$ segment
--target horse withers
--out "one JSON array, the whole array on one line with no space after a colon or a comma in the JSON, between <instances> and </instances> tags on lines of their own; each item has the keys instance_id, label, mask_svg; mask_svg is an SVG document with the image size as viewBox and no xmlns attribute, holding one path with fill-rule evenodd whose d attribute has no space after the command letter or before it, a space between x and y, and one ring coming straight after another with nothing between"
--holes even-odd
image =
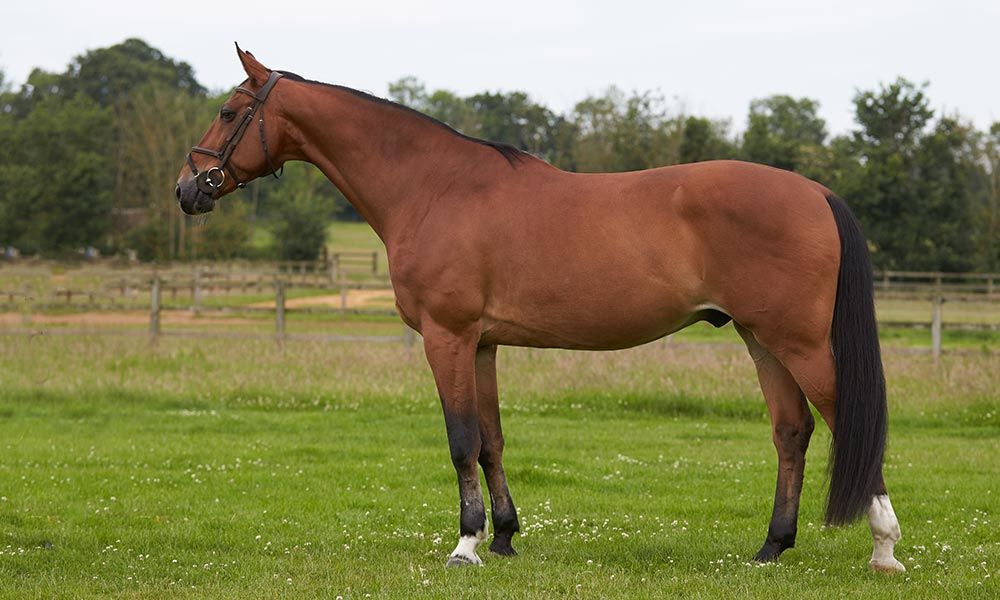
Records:
<instances>
[{"instance_id":1,"label":"horse withers","mask_svg":"<svg viewBox=\"0 0 1000 600\"><path fill-rule=\"evenodd\" d=\"M228 100L181 170L176 190L181 208L190 215L210 211L217 199L294 159L314 163L341 191L385 243L397 307L403 320L421 334L440 397L460 496L460 539L447 564L482 564L476 549L487 537L487 519L478 475L481 467L488 486L494 530L490 551L513 556L512 538L520 527L505 475L495 360L498 345L598 350L622 349L649 342L703 319L719 325L732 321L752 356L771 420L778 470L774 506L766 538L755 559L769 562L794 545L806 450L814 426L808 400L833 432L826 523L845 524L867 514L874 542L872 569L903 572L892 551L901 534L882 477L887 421L884 377L874 314L872 272L865 239L848 206L825 187L793 173L739 161L712 161L628 173L580 174L565 172L510 146L472 138L409 108L345 87L309 81L291 73L268 70L249 53L236 49L248 77Z\"/></svg>"}]
</instances>

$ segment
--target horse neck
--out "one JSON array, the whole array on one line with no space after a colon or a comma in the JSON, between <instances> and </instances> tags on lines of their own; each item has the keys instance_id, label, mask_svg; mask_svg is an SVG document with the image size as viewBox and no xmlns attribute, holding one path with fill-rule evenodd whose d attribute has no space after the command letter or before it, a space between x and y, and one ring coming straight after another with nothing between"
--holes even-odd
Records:
<instances>
[{"instance_id":1,"label":"horse neck","mask_svg":"<svg viewBox=\"0 0 1000 600\"><path fill-rule=\"evenodd\" d=\"M427 213L429 203L444 193L460 177L482 185L509 172L511 167L501 155L491 148L460 136L402 107L359 96L351 91L334 86L296 82L295 98L287 97L282 104L282 112L292 128L289 135L292 145L284 158L310 162L318 167L339 189L388 246Z\"/></svg>"}]
</instances>

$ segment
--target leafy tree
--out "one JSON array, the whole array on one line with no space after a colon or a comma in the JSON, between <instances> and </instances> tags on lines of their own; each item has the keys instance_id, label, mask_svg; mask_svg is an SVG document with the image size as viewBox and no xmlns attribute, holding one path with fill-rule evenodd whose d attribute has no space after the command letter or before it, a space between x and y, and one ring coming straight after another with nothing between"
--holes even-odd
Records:
<instances>
[{"instance_id":1,"label":"leafy tree","mask_svg":"<svg viewBox=\"0 0 1000 600\"><path fill-rule=\"evenodd\" d=\"M918 86L903 78L898 78L894 83L880 86L880 90L859 92L854 99L856 119L862 129L855 136L869 154L881 153L885 154L894 153L909 156L915 153L918 141L934 114L924 93L927 83Z\"/></svg>"},{"instance_id":2,"label":"leafy tree","mask_svg":"<svg viewBox=\"0 0 1000 600\"><path fill-rule=\"evenodd\" d=\"M971 232L978 193L975 182L981 169L977 155L977 136L973 129L952 118L945 117L933 122L934 113L924 92L926 85L917 86L902 78L875 91L860 92L855 96L856 118L860 126L852 141L859 165L847 188L873 246L875 263L884 268L924 270L968 270L976 262Z\"/></svg>"},{"instance_id":3,"label":"leafy tree","mask_svg":"<svg viewBox=\"0 0 1000 600\"><path fill-rule=\"evenodd\" d=\"M6 129L7 139L2 143L10 150L9 161L0 174L0 209L5 218L0 242L15 245L27 253L42 252L57 253L92 244L104 244L110 229L114 184L113 166L101 149L114 145L112 113L85 96L79 95L66 100L53 96L42 99L30 113Z\"/></svg>"},{"instance_id":4,"label":"leafy tree","mask_svg":"<svg viewBox=\"0 0 1000 600\"><path fill-rule=\"evenodd\" d=\"M486 93L471 96L465 100L476 118L472 134L477 137L506 143L549 160L555 160L565 153L566 149L559 146L554 132L564 125L563 120L547 108L534 102L524 92L498 93Z\"/></svg>"},{"instance_id":5,"label":"leafy tree","mask_svg":"<svg viewBox=\"0 0 1000 600\"><path fill-rule=\"evenodd\" d=\"M216 111L229 94L208 98L177 90L160 81L153 81L135 89L120 105L120 151L117 158L116 213L119 217L119 231L125 231L139 223L149 223L150 227L163 230L155 233L147 232L130 236L127 241L142 257L163 260L193 256L194 250L187 235L190 218L179 212L173 188L185 155L202 134ZM138 219L129 217L138 214Z\"/></svg>"},{"instance_id":6,"label":"leafy tree","mask_svg":"<svg viewBox=\"0 0 1000 600\"><path fill-rule=\"evenodd\" d=\"M854 99L856 119L861 128L854 133L854 150L862 167L860 175L854 182L855 188L846 190L873 246L875 264L883 268L902 269L912 265L910 253L915 252L912 219L920 217L921 196L917 176L917 156L921 136L933 116L923 89L902 78L876 91L859 92Z\"/></svg>"},{"instance_id":7,"label":"leafy tree","mask_svg":"<svg viewBox=\"0 0 1000 600\"><path fill-rule=\"evenodd\" d=\"M313 260L319 257L326 240L326 229L338 209L338 205L331 201L333 196L333 186L318 169L308 163L290 163L286 169L288 178L268 199L278 257L287 260Z\"/></svg>"},{"instance_id":8,"label":"leafy tree","mask_svg":"<svg viewBox=\"0 0 1000 600\"><path fill-rule=\"evenodd\" d=\"M857 131L828 140L816 101L777 95L752 102L746 131L740 139L730 139L727 122L671 114L661 93L625 93L615 88L580 101L569 114L558 114L521 92L484 92L464 97L446 90L431 90L410 76L389 85L392 98L470 135L509 143L571 171L621 171L718 158L741 157L797 171L821 181L849 199L867 231L876 264L887 269L1000 269L1000 123L981 133L957 117L935 118L924 89L903 79L854 95ZM342 217L354 214L342 196L312 166L292 164L282 185L254 182L248 195L229 196L209 219L192 220L179 214L171 189L189 146L198 139L223 97L208 98L189 67L134 38L116 45L83 53L60 74L35 69L24 84L13 90L0 69L0 246L12 244L29 253L62 254L87 245L136 248L149 258L227 257L248 253L247 241L257 220L272 227L278 240L273 251L287 258L315 258L325 242L326 224L338 211Z\"/></svg>"},{"instance_id":9,"label":"leafy tree","mask_svg":"<svg viewBox=\"0 0 1000 600\"><path fill-rule=\"evenodd\" d=\"M972 219L975 173L980 167L976 162L974 130L952 118L941 118L930 132L922 137L915 161L918 170L916 206L907 213L911 238L907 267L922 270L966 271L973 267Z\"/></svg>"},{"instance_id":10,"label":"leafy tree","mask_svg":"<svg viewBox=\"0 0 1000 600\"><path fill-rule=\"evenodd\" d=\"M112 226L120 209L131 206L123 196L136 191L136 183L161 176L147 164L135 168L139 153L153 154L160 165L169 161L175 174L182 154L148 143L126 150L126 142L143 131L129 128L133 96L148 85L159 85L175 94L202 95L204 91L194 78L190 66L173 61L140 40L132 39L111 47L90 51L76 58L63 73L49 73L36 68L18 91L0 94L0 143L6 168L0 170L0 214L5 215L1 243L14 243L27 252L64 253L82 245L114 246ZM170 123L177 111L158 114L157 119ZM42 186L17 180L30 173ZM177 129L159 127L159 134L170 135ZM169 194L172 182L164 186ZM155 220L161 215L148 215Z\"/></svg>"},{"instance_id":11,"label":"leafy tree","mask_svg":"<svg viewBox=\"0 0 1000 600\"><path fill-rule=\"evenodd\" d=\"M459 131L470 132L476 128L476 116L467 102L462 98L447 90L437 90L427 96L424 106L416 109L449 125Z\"/></svg>"},{"instance_id":12,"label":"leafy tree","mask_svg":"<svg viewBox=\"0 0 1000 600\"><path fill-rule=\"evenodd\" d=\"M689 116L684 120L679 162L684 163L698 162L709 160L734 158L738 156L739 152L735 144L727 138L728 123L723 121L715 121L701 117Z\"/></svg>"},{"instance_id":13,"label":"leafy tree","mask_svg":"<svg viewBox=\"0 0 1000 600\"><path fill-rule=\"evenodd\" d=\"M246 255L252 231L247 216L247 203L244 195L235 196L230 195L225 200L217 203L214 212L204 217L194 217L195 223L187 228L189 256L193 258L205 258L217 260L231 260L236 257Z\"/></svg>"},{"instance_id":14,"label":"leafy tree","mask_svg":"<svg viewBox=\"0 0 1000 600\"><path fill-rule=\"evenodd\" d=\"M683 122L668 117L665 100L662 95L649 92L626 95L620 90L612 86L601 96L589 97L575 105L572 117L580 133L574 148L574 168L583 171L628 171L673 164L680 161L683 138Z\"/></svg>"},{"instance_id":15,"label":"leafy tree","mask_svg":"<svg viewBox=\"0 0 1000 600\"><path fill-rule=\"evenodd\" d=\"M77 57L63 76L70 92L81 92L104 106L114 105L119 99L126 97L134 90L153 82L178 92L185 92L198 96L204 95L205 90L195 79L192 67L186 63L174 61L140 39L130 38L119 44L106 48L91 50Z\"/></svg>"},{"instance_id":16,"label":"leafy tree","mask_svg":"<svg viewBox=\"0 0 1000 600\"><path fill-rule=\"evenodd\" d=\"M819 102L806 98L798 99L785 95L774 95L769 97L752 101L748 119L748 127L743 138L743 152L748 160L802 173L813 177L818 172L820 153L827 135L824 120L818 116Z\"/></svg>"},{"instance_id":17,"label":"leafy tree","mask_svg":"<svg viewBox=\"0 0 1000 600\"><path fill-rule=\"evenodd\" d=\"M976 267L987 272L1000 272L1000 122L995 122L983 136L979 146L981 189L980 201L972 208L973 233L972 240L976 250Z\"/></svg>"},{"instance_id":18,"label":"leafy tree","mask_svg":"<svg viewBox=\"0 0 1000 600\"><path fill-rule=\"evenodd\" d=\"M389 84L389 97L396 102L414 109L424 111L426 107L428 97L425 84L413 76L407 76Z\"/></svg>"},{"instance_id":19,"label":"leafy tree","mask_svg":"<svg viewBox=\"0 0 1000 600\"><path fill-rule=\"evenodd\" d=\"M820 175L816 179L847 199L856 212L863 203L861 196L864 192L865 165L860 157L859 146L853 134L848 134L833 137L824 149L824 157Z\"/></svg>"},{"instance_id":20,"label":"leafy tree","mask_svg":"<svg viewBox=\"0 0 1000 600\"><path fill-rule=\"evenodd\" d=\"M435 118L468 135L484 139L506 143L550 161L559 164L568 162L571 142L570 125L565 118L557 115L543 105L536 103L524 92L485 92L464 98L446 90L437 90L429 95L423 83L413 77L405 77L389 85L390 97L396 101Z\"/></svg>"}]
</instances>

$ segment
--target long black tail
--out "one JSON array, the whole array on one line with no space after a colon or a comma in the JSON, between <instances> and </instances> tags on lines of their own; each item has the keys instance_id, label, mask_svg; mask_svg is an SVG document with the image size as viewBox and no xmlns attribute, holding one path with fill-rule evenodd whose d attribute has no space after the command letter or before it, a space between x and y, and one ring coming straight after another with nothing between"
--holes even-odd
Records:
<instances>
[{"instance_id":1,"label":"long black tail","mask_svg":"<svg viewBox=\"0 0 1000 600\"><path fill-rule=\"evenodd\" d=\"M828 525L848 524L863 515L869 507L874 494L883 492L881 474L887 430L887 412L885 382L874 309L873 273L866 240L857 219L842 198L832 195L827 200L833 212L840 238L841 257L831 335L836 374L835 428L830 457L830 485L825 518Z\"/></svg>"}]
</instances>

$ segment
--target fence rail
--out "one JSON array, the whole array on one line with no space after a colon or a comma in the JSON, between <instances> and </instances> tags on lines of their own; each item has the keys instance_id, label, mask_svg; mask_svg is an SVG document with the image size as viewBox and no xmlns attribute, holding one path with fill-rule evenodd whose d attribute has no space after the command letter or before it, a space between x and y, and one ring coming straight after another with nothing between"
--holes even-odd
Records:
<instances>
[{"instance_id":1,"label":"fence rail","mask_svg":"<svg viewBox=\"0 0 1000 600\"><path fill-rule=\"evenodd\" d=\"M244 262L122 266L106 263L71 266L56 264L34 264L26 267L24 262L0 262L0 313L20 312L29 323L31 314L52 311L149 311L149 332L152 337L181 334L162 330L161 315L164 310L189 310L195 313L237 314L266 312L274 314L274 334L277 338L366 339L372 336L335 336L320 334L288 333L286 322L288 313L395 315L394 309L351 309L348 300L351 290L391 290L386 272L379 272L380 257L378 252L333 253L321 261L257 263ZM942 331L958 329L1000 331L1000 318L983 319L988 322L946 321L944 303L982 303L1000 308L1000 274L880 271L875 274L877 300L929 302L929 311L902 319L882 319L879 326L928 329L935 359L941 354ZM339 306L288 306L288 292L294 290L323 290L340 296ZM406 328L401 336L388 336L412 343L414 335ZM258 302L263 298L273 298L273 304ZM203 335L234 335L231 331Z\"/></svg>"},{"instance_id":2,"label":"fence rail","mask_svg":"<svg viewBox=\"0 0 1000 600\"><path fill-rule=\"evenodd\" d=\"M875 273L876 290L881 296L900 298L910 298L943 297L950 300L974 299L979 300L984 298L991 301L1000 299L1000 274L990 273L906 272L902 271L880 271Z\"/></svg>"}]
</instances>

